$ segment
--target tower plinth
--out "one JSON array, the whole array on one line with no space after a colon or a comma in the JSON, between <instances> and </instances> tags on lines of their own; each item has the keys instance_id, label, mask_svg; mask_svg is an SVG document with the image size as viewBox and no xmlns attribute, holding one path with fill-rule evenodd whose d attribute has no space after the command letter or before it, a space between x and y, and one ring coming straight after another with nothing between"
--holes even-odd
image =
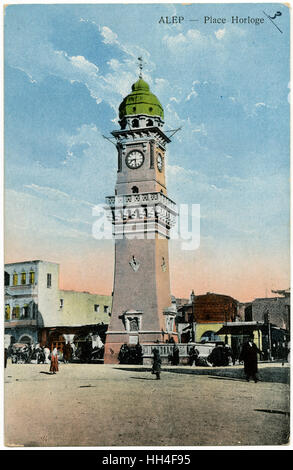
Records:
<instances>
[{"instance_id":1,"label":"tower plinth","mask_svg":"<svg viewBox=\"0 0 293 470\"><path fill-rule=\"evenodd\" d=\"M115 196L106 197L108 215L112 222L115 245L115 262L112 313L106 339L104 361L107 364L119 362L118 355L123 343L129 345L164 342L172 337L177 343L177 334L175 328L175 313L170 292L170 284L168 242L171 228L176 222L176 204L168 197L165 178L166 158L166 145L171 141L163 132L163 109L158 99L150 91L148 84L141 77L132 87L132 92L124 99L119 108L120 125L121 129L111 132L115 138L118 155L117 179L115 189Z\"/></svg>"}]
</instances>

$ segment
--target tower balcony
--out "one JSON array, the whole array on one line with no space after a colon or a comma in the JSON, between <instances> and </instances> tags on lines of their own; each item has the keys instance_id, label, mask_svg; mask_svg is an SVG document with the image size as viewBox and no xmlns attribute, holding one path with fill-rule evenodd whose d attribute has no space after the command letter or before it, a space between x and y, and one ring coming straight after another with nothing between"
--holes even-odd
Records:
<instances>
[{"instance_id":1,"label":"tower balcony","mask_svg":"<svg viewBox=\"0 0 293 470\"><path fill-rule=\"evenodd\" d=\"M157 232L168 238L170 228L175 225L177 214L176 209L176 205L173 201L163 194L159 192L151 192L149 193L144 193L115 196L105 198L108 205L106 208L108 218L114 226L114 235L129 234L134 232L139 233L153 233Z\"/></svg>"},{"instance_id":2,"label":"tower balcony","mask_svg":"<svg viewBox=\"0 0 293 470\"><path fill-rule=\"evenodd\" d=\"M162 193L158 192L151 192L147 193L139 193L124 195L114 196L110 196L106 198L106 203L112 208L132 207L149 205L156 205L163 206L171 212L172 214L177 215L176 208L176 204L169 198Z\"/></svg>"}]
</instances>

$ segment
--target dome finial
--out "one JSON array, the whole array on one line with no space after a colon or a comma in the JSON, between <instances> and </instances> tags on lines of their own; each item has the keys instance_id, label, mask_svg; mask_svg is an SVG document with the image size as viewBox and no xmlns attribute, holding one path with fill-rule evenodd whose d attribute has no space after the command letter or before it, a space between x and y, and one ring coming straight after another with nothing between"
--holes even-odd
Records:
<instances>
[{"instance_id":1,"label":"dome finial","mask_svg":"<svg viewBox=\"0 0 293 470\"><path fill-rule=\"evenodd\" d=\"M138 59L139 63L138 61L140 71L139 76L140 79L142 79L143 62L143 61L142 57L138 57Z\"/></svg>"}]
</instances>

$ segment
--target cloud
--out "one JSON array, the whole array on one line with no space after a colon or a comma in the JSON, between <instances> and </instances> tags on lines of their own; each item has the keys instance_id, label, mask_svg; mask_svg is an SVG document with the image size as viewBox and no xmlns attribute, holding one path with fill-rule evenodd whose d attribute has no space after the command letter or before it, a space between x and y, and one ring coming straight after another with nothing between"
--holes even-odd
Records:
<instances>
[{"instance_id":1,"label":"cloud","mask_svg":"<svg viewBox=\"0 0 293 470\"><path fill-rule=\"evenodd\" d=\"M84 222L82 223L90 226L86 231L81 228L81 222L78 222L77 227L73 228L69 218L61 215L64 213L68 214L69 210L73 215L73 219L77 208L75 202L70 206L66 205L66 213L63 207L55 204L47 198L40 198L27 192L11 190L7 189L5 193L5 208L7 214L14 213L14 218L7 218L5 230L8 235L14 232L16 227L19 234L20 233L29 231L30 237L30 244L34 243L38 240L42 240L44 245L50 245L53 239L63 243L71 239L80 239L87 240L92 239L91 232L92 221L89 217L89 223ZM48 194L53 192L60 197L61 192L52 190L52 188L41 188L33 187L38 193L43 192L43 194ZM91 211L85 211L84 214L85 219L91 215ZM59 218L55 212L57 208L61 214ZM17 220L17 226L13 223ZM80 205L79 208L79 215L80 213Z\"/></svg>"},{"instance_id":2,"label":"cloud","mask_svg":"<svg viewBox=\"0 0 293 470\"><path fill-rule=\"evenodd\" d=\"M103 26L100 30L102 37L104 38L103 41L106 44L118 44L119 46L118 35L114 32L109 28L110 27L105 26Z\"/></svg>"},{"instance_id":3,"label":"cloud","mask_svg":"<svg viewBox=\"0 0 293 470\"><path fill-rule=\"evenodd\" d=\"M71 195L67 193L51 187L41 186L35 184L32 184L28 185L24 185L24 187L37 193L46 196L46 198L56 199L61 200L59 199L65 200L69 200L72 202L91 207L94 207L94 204L92 204L87 201L86 201L79 199L79 200L75 198Z\"/></svg>"},{"instance_id":4,"label":"cloud","mask_svg":"<svg viewBox=\"0 0 293 470\"><path fill-rule=\"evenodd\" d=\"M197 97L198 95L198 93L194 90L193 90L187 95L186 100L187 101L189 101L190 100L192 96Z\"/></svg>"},{"instance_id":5,"label":"cloud","mask_svg":"<svg viewBox=\"0 0 293 470\"><path fill-rule=\"evenodd\" d=\"M108 72L102 74L98 65L99 57L95 64L82 55L70 55L66 50L56 50L45 33L39 27L32 31L29 24L23 24L22 41L13 41L12 37L19 36L17 28L14 35L12 30L6 42L6 60L9 65L20 70L26 74L31 83L39 82L51 75L59 77L73 83L77 82L83 84L88 90L91 96L98 104L104 101L110 105L116 114L121 98L130 92L130 85L136 81L138 68L137 57L141 55L145 58L146 63L144 76L151 83L153 83L149 73L154 67L147 50L136 45L129 44L119 41L118 35L107 26L100 26L93 22L81 17L80 21L86 23L92 23L96 29L104 45L108 47L114 47L123 52L120 60L114 57L108 60ZM161 79L154 85L159 89L168 83Z\"/></svg>"},{"instance_id":6,"label":"cloud","mask_svg":"<svg viewBox=\"0 0 293 470\"><path fill-rule=\"evenodd\" d=\"M177 176L186 177L192 177L196 175L198 175L198 173L197 171L184 168L179 165L173 165L167 164L167 174L170 175L177 177Z\"/></svg>"},{"instance_id":7,"label":"cloud","mask_svg":"<svg viewBox=\"0 0 293 470\"><path fill-rule=\"evenodd\" d=\"M223 38L226 32L225 28L221 29L218 30L214 33L217 39L220 40Z\"/></svg>"},{"instance_id":8,"label":"cloud","mask_svg":"<svg viewBox=\"0 0 293 470\"><path fill-rule=\"evenodd\" d=\"M186 47L192 47L202 45L202 46L207 44L208 39L200 33L200 31L193 29L191 29L186 32L186 34L180 33L176 35L165 35L163 38L163 43L165 43L167 47L175 53L176 51L181 50Z\"/></svg>"}]
</instances>

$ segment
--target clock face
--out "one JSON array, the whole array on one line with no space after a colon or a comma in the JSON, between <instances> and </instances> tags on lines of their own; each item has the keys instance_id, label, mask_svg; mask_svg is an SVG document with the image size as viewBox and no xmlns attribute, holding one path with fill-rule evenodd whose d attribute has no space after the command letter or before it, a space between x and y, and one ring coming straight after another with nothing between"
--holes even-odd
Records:
<instances>
[{"instance_id":1,"label":"clock face","mask_svg":"<svg viewBox=\"0 0 293 470\"><path fill-rule=\"evenodd\" d=\"M143 165L144 160L144 156L141 151L136 150L132 150L134 151L129 152L126 157L126 160L125 160L128 167L132 169L136 169Z\"/></svg>"},{"instance_id":2,"label":"clock face","mask_svg":"<svg viewBox=\"0 0 293 470\"><path fill-rule=\"evenodd\" d=\"M163 166L163 158L161 154L159 153L158 152L157 159L157 166L159 171L162 172Z\"/></svg>"}]
</instances>

